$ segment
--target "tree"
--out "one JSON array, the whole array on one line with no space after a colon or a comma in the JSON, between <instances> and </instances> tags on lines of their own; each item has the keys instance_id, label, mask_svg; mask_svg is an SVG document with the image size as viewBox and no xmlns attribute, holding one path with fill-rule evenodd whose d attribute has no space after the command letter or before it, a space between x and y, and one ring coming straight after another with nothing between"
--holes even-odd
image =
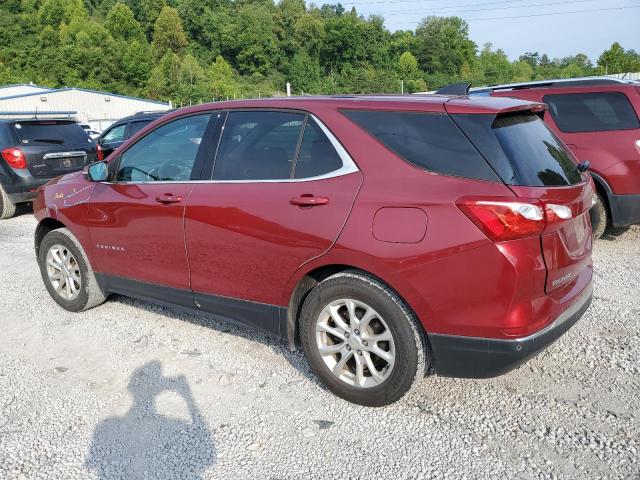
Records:
<instances>
[{"instance_id":1,"label":"tree","mask_svg":"<svg viewBox=\"0 0 640 480\"><path fill-rule=\"evenodd\" d=\"M152 48L156 59L162 58L166 53L171 52L180 55L188 44L186 36L184 32L180 18L176 9L166 6L162 9L155 23L152 44Z\"/></svg>"},{"instance_id":2,"label":"tree","mask_svg":"<svg viewBox=\"0 0 640 480\"><path fill-rule=\"evenodd\" d=\"M234 73L231 67L222 56L218 55L209 69L208 74L208 78L210 86L210 91L215 98L219 100L233 96L239 89L234 77Z\"/></svg>"},{"instance_id":3,"label":"tree","mask_svg":"<svg viewBox=\"0 0 640 480\"><path fill-rule=\"evenodd\" d=\"M461 67L465 61L470 64L476 53L477 47L475 43L468 38L468 24L459 17L439 17L431 16L422 20L415 32L416 40L417 58L420 66L426 73L435 74L443 74L454 78L459 75Z\"/></svg>"},{"instance_id":4,"label":"tree","mask_svg":"<svg viewBox=\"0 0 640 480\"><path fill-rule=\"evenodd\" d=\"M294 91L299 92L317 93L321 88L322 73L318 59L310 57L308 53L304 51L295 54L289 66L288 79L291 84Z\"/></svg>"},{"instance_id":5,"label":"tree","mask_svg":"<svg viewBox=\"0 0 640 480\"><path fill-rule=\"evenodd\" d=\"M144 33L141 25L135 18L131 9L125 4L118 2L110 9L107 15L105 25L114 38L129 41L135 40L140 41L144 39Z\"/></svg>"},{"instance_id":6,"label":"tree","mask_svg":"<svg viewBox=\"0 0 640 480\"><path fill-rule=\"evenodd\" d=\"M38 11L38 18L40 25L47 26L58 27L63 22L68 23L74 18L87 18L87 13L82 0L44 0Z\"/></svg>"},{"instance_id":7,"label":"tree","mask_svg":"<svg viewBox=\"0 0 640 480\"><path fill-rule=\"evenodd\" d=\"M141 24L148 38L150 38L157 20L164 6L166 6L166 0L126 0L126 2L133 12L135 17Z\"/></svg>"},{"instance_id":8,"label":"tree","mask_svg":"<svg viewBox=\"0 0 640 480\"><path fill-rule=\"evenodd\" d=\"M406 51L401 54L398 60L396 68L396 72L398 76L403 83L405 92L412 93L426 90L426 83L424 80L423 75L418 66L416 59L410 52Z\"/></svg>"},{"instance_id":9,"label":"tree","mask_svg":"<svg viewBox=\"0 0 640 480\"><path fill-rule=\"evenodd\" d=\"M155 67L151 71L147 87L147 93L150 97L162 99L166 101L171 100L175 101L179 79L181 63L178 55L171 51L167 51Z\"/></svg>"},{"instance_id":10,"label":"tree","mask_svg":"<svg viewBox=\"0 0 640 480\"><path fill-rule=\"evenodd\" d=\"M479 66L483 73L485 81L490 85L494 84L507 83L511 80L512 76L511 63L503 50L499 49L494 51L491 43L486 43L483 48L478 58Z\"/></svg>"},{"instance_id":11,"label":"tree","mask_svg":"<svg viewBox=\"0 0 640 480\"><path fill-rule=\"evenodd\" d=\"M610 48L602 53L598 60L598 64L604 72L609 74L618 73L634 72L640 70L640 56L633 50L626 51L618 42L614 42Z\"/></svg>"}]
</instances>

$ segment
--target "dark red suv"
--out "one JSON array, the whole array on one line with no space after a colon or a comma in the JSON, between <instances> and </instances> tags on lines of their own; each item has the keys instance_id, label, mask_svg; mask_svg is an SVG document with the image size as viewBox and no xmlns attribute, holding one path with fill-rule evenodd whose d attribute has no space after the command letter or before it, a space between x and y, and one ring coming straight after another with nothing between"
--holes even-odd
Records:
<instances>
[{"instance_id":1,"label":"dark red suv","mask_svg":"<svg viewBox=\"0 0 640 480\"><path fill-rule=\"evenodd\" d=\"M640 82L610 78L588 77L579 79L552 80L496 86L473 90L472 95L487 95L505 97L515 97L531 101L545 102L549 108L543 119L550 127L569 147L580 161L588 160L597 191L597 203L591 214L595 238L599 238L607 227L624 227L640 222Z\"/></svg>"},{"instance_id":2,"label":"dark red suv","mask_svg":"<svg viewBox=\"0 0 640 480\"><path fill-rule=\"evenodd\" d=\"M591 230L589 218L594 192L589 175L581 172L572 155L540 118L545 105L518 100L457 97L431 95L422 97L313 97L213 103L176 111L148 125L105 161L50 183L40 191L34 210L39 223L35 236L36 251L46 289L62 307L76 312L101 304L111 292L204 311L272 333L288 341L292 350L300 341L315 373L330 390L350 401L375 407L396 401L431 368L443 376L488 377L505 373L533 356L570 328L588 308L592 294Z\"/></svg>"}]
</instances>

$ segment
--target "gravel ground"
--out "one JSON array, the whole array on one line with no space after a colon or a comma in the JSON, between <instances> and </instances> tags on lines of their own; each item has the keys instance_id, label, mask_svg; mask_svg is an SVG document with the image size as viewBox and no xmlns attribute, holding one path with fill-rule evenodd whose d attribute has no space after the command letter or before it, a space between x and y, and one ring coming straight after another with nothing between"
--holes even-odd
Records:
<instances>
[{"instance_id":1,"label":"gravel ground","mask_svg":"<svg viewBox=\"0 0 640 480\"><path fill-rule=\"evenodd\" d=\"M354 406L333 396L316 382L300 352L291 353L277 340L218 322L210 317L187 314L118 296L85 314L63 312L49 297L39 276L31 244L35 221L27 211L19 217L0 223L0 478L66 479L107 478L185 478L246 479L351 478L640 479L640 274L640 227L597 242L594 254L596 270L594 303L584 318L551 348L519 369L497 379L472 381L428 377L411 395L393 406L375 410Z\"/></svg>"}]
</instances>

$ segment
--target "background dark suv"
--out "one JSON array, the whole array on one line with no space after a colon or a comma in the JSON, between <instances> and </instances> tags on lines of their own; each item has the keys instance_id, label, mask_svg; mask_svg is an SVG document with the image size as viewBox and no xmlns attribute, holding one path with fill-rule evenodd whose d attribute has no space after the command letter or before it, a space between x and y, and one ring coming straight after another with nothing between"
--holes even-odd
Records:
<instances>
[{"instance_id":1,"label":"background dark suv","mask_svg":"<svg viewBox=\"0 0 640 480\"><path fill-rule=\"evenodd\" d=\"M73 120L41 119L0 119L0 220L14 216L16 204L31 201L36 195L37 188L56 176L80 170L87 164L96 160L96 145L83 128Z\"/></svg>"},{"instance_id":2,"label":"background dark suv","mask_svg":"<svg viewBox=\"0 0 640 480\"><path fill-rule=\"evenodd\" d=\"M98 159L102 160L108 156L128 139L147 125L153 121L167 113L167 111L155 111L151 112L140 112L128 117L123 118L114 123L99 136L96 141L98 145Z\"/></svg>"}]
</instances>

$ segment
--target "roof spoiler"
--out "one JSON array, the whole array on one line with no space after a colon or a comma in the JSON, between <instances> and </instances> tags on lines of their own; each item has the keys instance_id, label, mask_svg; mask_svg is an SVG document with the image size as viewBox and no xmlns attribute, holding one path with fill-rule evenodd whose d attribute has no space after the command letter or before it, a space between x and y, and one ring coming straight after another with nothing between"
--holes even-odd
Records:
<instances>
[{"instance_id":1,"label":"roof spoiler","mask_svg":"<svg viewBox=\"0 0 640 480\"><path fill-rule=\"evenodd\" d=\"M445 95L466 96L469 94L469 90L472 84L468 82L461 82L459 83L451 84L447 86L441 88L434 93L440 95Z\"/></svg>"}]
</instances>

